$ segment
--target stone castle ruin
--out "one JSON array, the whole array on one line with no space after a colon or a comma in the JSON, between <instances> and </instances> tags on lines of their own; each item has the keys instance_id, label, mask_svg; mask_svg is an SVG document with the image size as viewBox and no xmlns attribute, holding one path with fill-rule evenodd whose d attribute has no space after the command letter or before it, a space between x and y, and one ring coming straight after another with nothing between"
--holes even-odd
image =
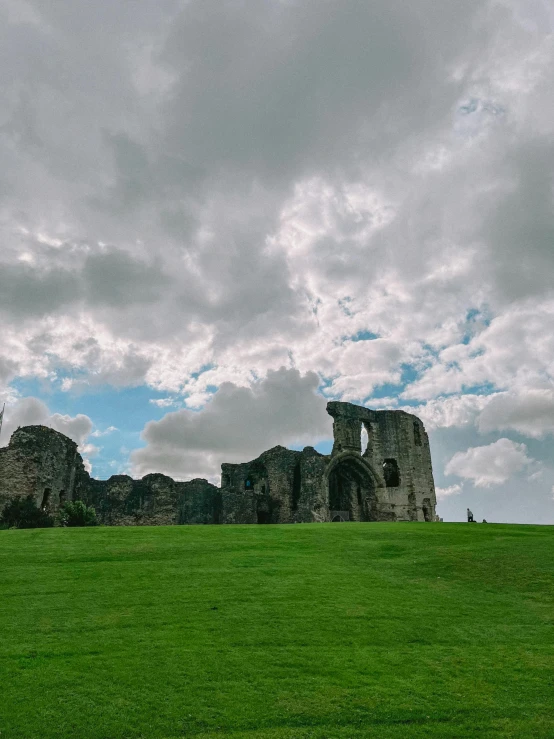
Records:
<instances>
[{"instance_id":1,"label":"stone castle ruin","mask_svg":"<svg viewBox=\"0 0 554 739\"><path fill-rule=\"evenodd\" d=\"M312 446L296 452L277 445L251 462L240 464L223 464L220 489L203 478L181 483L161 474L150 474L137 481L126 475L116 475L106 480L93 480L85 469L75 441L45 426L23 426L14 432L8 446L0 449L0 510L13 497L33 495L38 506L54 512L67 500L81 500L95 508L100 522L109 525L128 525L343 522L350 521L434 521L436 501L428 436L420 419L403 411L376 411L344 402L328 402L327 409L333 420L334 445L330 455L319 454ZM362 427L367 432L367 447L362 451Z\"/></svg>"}]
</instances>

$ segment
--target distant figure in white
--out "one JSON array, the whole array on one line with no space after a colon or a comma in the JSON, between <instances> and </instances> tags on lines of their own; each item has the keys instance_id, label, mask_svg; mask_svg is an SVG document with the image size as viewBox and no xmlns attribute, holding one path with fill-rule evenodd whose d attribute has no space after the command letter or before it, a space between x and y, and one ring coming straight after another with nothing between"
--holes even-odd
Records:
<instances>
[{"instance_id":1,"label":"distant figure in white","mask_svg":"<svg viewBox=\"0 0 554 739\"><path fill-rule=\"evenodd\" d=\"M473 514L469 508L467 508L467 521L470 522L474 522L474 519Z\"/></svg>"}]
</instances>

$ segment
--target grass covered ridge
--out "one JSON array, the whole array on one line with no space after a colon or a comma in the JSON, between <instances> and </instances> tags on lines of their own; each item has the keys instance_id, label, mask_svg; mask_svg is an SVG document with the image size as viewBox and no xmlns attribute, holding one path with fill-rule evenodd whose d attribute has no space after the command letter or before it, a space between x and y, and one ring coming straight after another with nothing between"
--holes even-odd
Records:
<instances>
[{"instance_id":1,"label":"grass covered ridge","mask_svg":"<svg viewBox=\"0 0 554 739\"><path fill-rule=\"evenodd\" d=\"M158 739L236 737L272 739L324 739L368 737L554 737L554 528L527 525L407 524L323 524L276 526L195 526L0 531L0 739Z\"/></svg>"}]
</instances>

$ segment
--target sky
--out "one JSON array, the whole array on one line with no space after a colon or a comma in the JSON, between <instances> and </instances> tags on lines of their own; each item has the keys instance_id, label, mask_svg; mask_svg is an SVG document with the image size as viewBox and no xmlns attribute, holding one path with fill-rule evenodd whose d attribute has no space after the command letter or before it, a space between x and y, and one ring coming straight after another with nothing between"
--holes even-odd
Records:
<instances>
[{"instance_id":1,"label":"sky","mask_svg":"<svg viewBox=\"0 0 554 739\"><path fill-rule=\"evenodd\" d=\"M277 444L330 451L332 427L324 405L331 399L412 412L422 418L430 438L440 517L463 521L468 505L478 520L554 524L554 0L94 0L0 0L0 403L7 403L0 446L19 425L43 423L75 438L94 476L163 472L181 480L202 476L217 482L222 462L246 461Z\"/></svg>"}]
</instances>

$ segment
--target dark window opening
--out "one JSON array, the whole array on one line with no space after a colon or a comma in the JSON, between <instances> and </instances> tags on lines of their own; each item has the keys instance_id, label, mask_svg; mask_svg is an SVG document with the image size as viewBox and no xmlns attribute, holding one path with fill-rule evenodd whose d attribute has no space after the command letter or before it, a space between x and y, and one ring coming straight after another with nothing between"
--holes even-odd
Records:
<instances>
[{"instance_id":1,"label":"dark window opening","mask_svg":"<svg viewBox=\"0 0 554 739\"><path fill-rule=\"evenodd\" d=\"M391 458L389 458L384 460L383 467L383 471L386 487L398 487L400 484L400 474L396 460Z\"/></svg>"},{"instance_id":2,"label":"dark window opening","mask_svg":"<svg viewBox=\"0 0 554 739\"><path fill-rule=\"evenodd\" d=\"M264 495L266 494L266 486L264 483L261 487L261 494Z\"/></svg>"},{"instance_id":3,"label":"dark window opening","mask_svg":"<svg viewBox=\"0 0 554 739\"><path fill-rule=\"evenodd\" d=\"M49 504L51 492L51 488L45 488L41 504L41 509L44 509L43 510L47 508Z\"/></svg>"},{"instance_id":4,"label":"dark window opening","mask_svg":"<svg viewBox=\"0 0 554 739\"><path fill-rule=\"evenodd\" d=\"M421 432L419 423L415 420L413 424L414 433L414 437L415 445L420 446L422 445Z\"/></svg>"},{"instance_id":5,"label":"dark window opening","mask_svg":"<svg viewBox=\"0 0 554 739\"><path fill-rule=\"evenodd\" d=\"M422 509L423 515L426 522L432 522L432 510L429 497L423 500Z\"/></svg>"},{"instance_id":6,"label":"dark window opening","mask_svg":"<svg viewBox=\"0 0 554 739\"><path fill-rule=\"evenodd\" d=\"M301 472L300 463L297 463L294 469L293 476L292 501L292 510L297 511L301 493Z\"/></svg>"},{"instance_id":7,"label":"dark window opening","mask_svg":"<svg viewBox=\"0 0 554 739\"><path fill-rule=\"evenodd\" d=\"M248 477L245 481L244 485L245 489L250 490L254 489L253 488L252 480L249 478Z\"/></svg>"},{"instance_id":8,"label":"dark window opening","mask_svg":"<svg viewBox=\"0 0 554 739\"><path fill-rule=\"evenodd\" d=\"M361 487L359 483L357 486L357 499L358 505L361 505L362 503L362 496Z\"/></svg>"},{"instance_id":9,"label":"dark window opening","mask_svg":"<svg viewBox=\"0 0 554 739\"><path fill-rule=\"evenodd\" d=\"M257 513L257 523L260 524L269 524L270 522L270 515L269 511L258 510Z\"/></svg>"}]
</instances>

